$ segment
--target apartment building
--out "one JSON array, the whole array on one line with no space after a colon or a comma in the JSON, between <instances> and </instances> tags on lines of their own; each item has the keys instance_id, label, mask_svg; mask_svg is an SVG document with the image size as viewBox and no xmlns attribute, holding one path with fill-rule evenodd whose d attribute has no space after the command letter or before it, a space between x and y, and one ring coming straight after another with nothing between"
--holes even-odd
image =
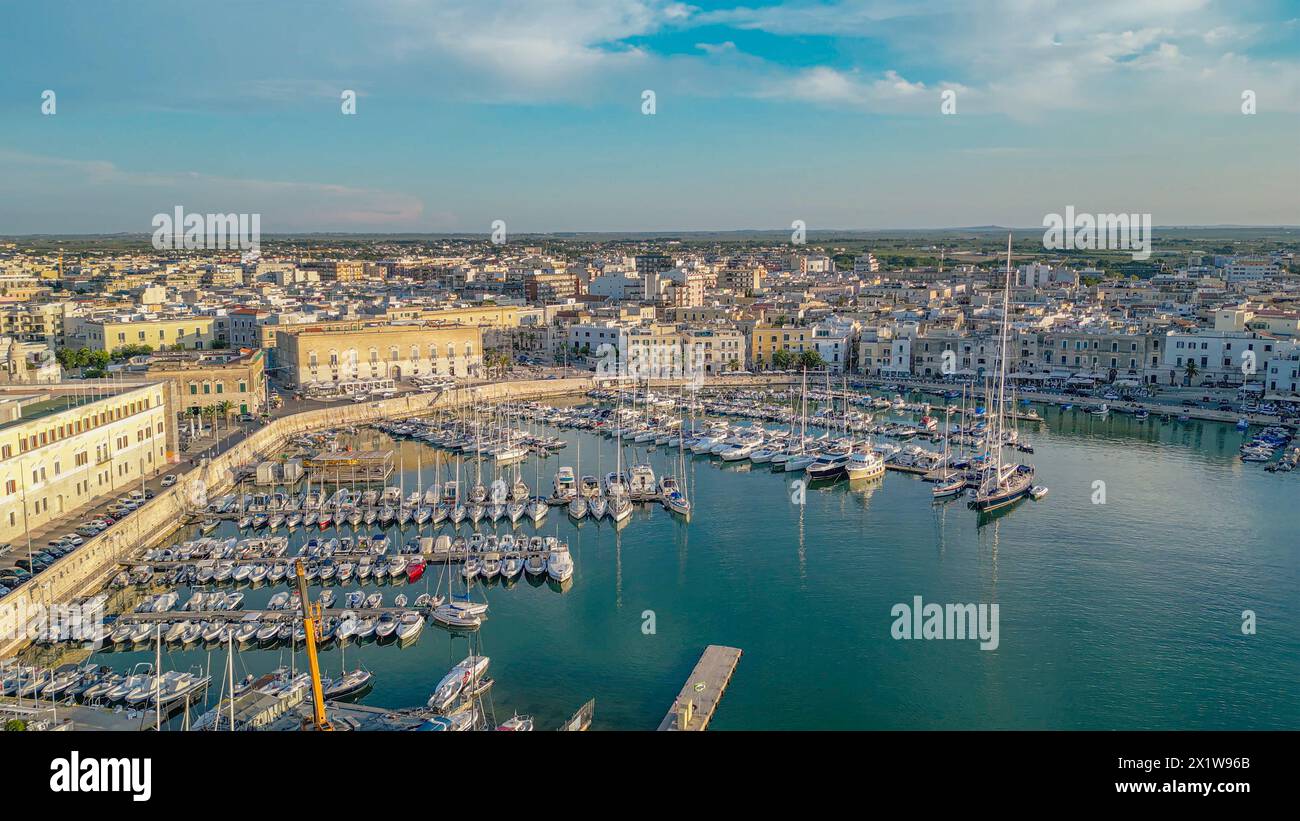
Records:
<instances>
[{"instance_id":1,"label":"apartment building","mask_svg":"<svg viewBox=\"0 0 1300 821\"><path fill-rule=\"evenodd\" d=\"M796 355L816 348L814 342L815 333L813 327L795 326L775 326L762 324L754 326L750 336L751 365L757 369L771 367L772 355L780 349Z\"/></svg>"},{"instance_id":2,"label":"apartment building","mask_svg":"<svg viewBox=\"0 0 1300 821\"><path fill-rule=\"evenodd\" d=\"M51 346L59 346L63 345L64 327L64 318L68 303L60 302L51 303L17 303L0 306L0 335L13 337L24 342L43 342Z\"/></svg>"},{"instance_id":3,"label":"apartment building","mask_svg":"<svg viewBox=\"0 0 1300 821\"><path fill-rule=\"evenodd\" d=\"M215 338L213 317L193 315L166 317L153 317L146 316L110 318L73 318L68 320L65 335L77 344L96 350L113 351L131 345L149 345L154 351L176 346L195 350L210 349Z\"/></svg>"}]
</instances>

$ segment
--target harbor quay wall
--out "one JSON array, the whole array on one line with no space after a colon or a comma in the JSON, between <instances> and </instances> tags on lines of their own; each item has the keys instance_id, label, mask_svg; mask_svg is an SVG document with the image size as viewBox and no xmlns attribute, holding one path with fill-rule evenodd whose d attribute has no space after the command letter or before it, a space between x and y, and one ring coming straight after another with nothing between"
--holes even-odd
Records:
<instances>
[{"instance_id":1,"label":"harbor quay wall","mask_svg":"<svg viewBox=\"0 0 1300 821\"><path fill-rule=\"evenodd\" d=\"M1070 404L1083 409L1097 408L1104 404L1112 409L1121 408L1133 410L1144 409L1155 414L1179 414L1195 420L1233 423L1244 417L1255 425L1290 425L1290 421L1278 415L1232 411L1221 411L1211 408L1184 406L1170 402L1146 401L1109 401L1101 397L1056 393L1043 393L1021 388L1015 391L1016 398L1044 404L1062 405ZM911 379L858 378L859 382L873 386L896 385L910 389L915 388L936 391L959 390L961 384Z\"/></svg>"},{"instance_id":2,"label":"harbor quay wall","mask_svg":"<svg viewBox=\"0 0 1300 821\"><path fill-rule=\"evenodd\" d=\"M550 380L505 381L447 390L434 394L413 394L372 402L346 404L279 417L253 433L226 452L186 470L177 470L178 483L164 490L114 526L92 538L40 574L0 600L0 658L15 654L31 641L28 624L38 614L48 613L53 605L95 592L121 569L119 563L137 549L161 542L193 515L204 511L208 500L233 488L239 467L274 456L293 436L332 427L419 416L438 410L459 408L470 403L544 399L582 393L593 387L591 377Z\"/></svg>"}]
</instances>

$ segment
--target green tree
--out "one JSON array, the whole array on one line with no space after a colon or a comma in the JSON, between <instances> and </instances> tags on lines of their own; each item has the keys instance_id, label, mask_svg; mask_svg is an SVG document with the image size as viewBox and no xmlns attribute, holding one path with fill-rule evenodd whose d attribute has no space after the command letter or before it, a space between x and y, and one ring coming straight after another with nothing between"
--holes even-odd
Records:
<instances>
[{"instance_id":1,"label":"green tree","mask_svg":"<svg viewBox=\"0 0 1300 821\"><path fill-rule=\"evenodd\" d=\"M1189 358L1185 366L1184 370L1189 386L1192 380L1198 375L1199 370L1194 360Z\"/></svg>"},{"instance_id":2,"label":"green tree","mask_svg":"<svg viewBox=\"0 0 1300 821\"><path fill-rule=\"evenodd\" d=\"M18 732L26 730L26 722L20 719L11 719L5 723L4 728L5 732Z\"/></svg>"},{"instance_id":3,"label":"green tree","mask_svg":"<svg viewBox=\"0 0 1300 821\"><path fill-rule=\"evenodd\" d=\"M772 368L780 370L785 370L790 368L794 362L793 354L789 351L784 349L778 349L772 353L771 362Z\"/></svg>"},{"instance_id":4,"label":"green tree","mask_svg":"<svg viewBox=\"0 0 1300 821\"><path fill-rule=\"evenodd\" d=\"M818 351L814 350L809 350L801 353L798 358L798 363L801 367L813 370L824 367L826 364Z\"/></svg>"}]
</instances>

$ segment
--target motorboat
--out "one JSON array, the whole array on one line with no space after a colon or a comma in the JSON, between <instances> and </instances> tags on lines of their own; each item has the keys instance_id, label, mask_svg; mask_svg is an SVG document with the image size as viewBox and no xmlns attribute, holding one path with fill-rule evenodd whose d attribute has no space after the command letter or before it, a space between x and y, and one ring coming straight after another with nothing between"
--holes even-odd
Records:
<instances>
[{"instance_id":1,"label":"motorboat","mask_svg":"<svg viewBox=\"0 0 1300 821\"><path fill-rule=\"evenodd\" d=\"M540 553L531 553L523 562L525 572L531 576L539 576L547 573L547 555Z\"/></svg>"},{"instance_id":2,"label":"motorboat","mask_svg":"<svg viewBox=\"0 0 1300 821\"><path fill-rule=\"evenodd\" d=\"M855 452L850 455L844 471L850 480L879 478L884 475L886 470L884 460L877 454L873 452Z\"/></svg>"},{"instance_id":3,"label":"motorboat","mask_svg":"<svg viewBox=\"0 0 1300 821\"><path fill-rule=\"evenodd\" d=\"M547 573L553 579L559 582L564 582L571 578L574 570L574 565L566 545L551 551L547 560Z\"/></svg>"},{"instance_id":4,"label":"motorboat","mask_svg":"<svg viewBox=\"0 0 1300 821\"><path fill-rule=\"evenodd\" d=\"M398 621L395 633L396 637L400 642L407 643L414 641L419 635L424 626L424 618L418 613L411 610L402 614Z\"/></svg>"},{"instance_id":5,"label":"motorboat","mask_svg":"<svg viewBox=\"0 0 1300 821\"><path fill-rule=\"evenodd\" d=\"M507 555L501 560L500 567L500 574L503 579L511 580L517 577L521 572L523 568L523 560L516 555Z\"/></svg>"},{"instance_id":6,"label":"motorboat","mask_svg":"<svg viewBox=\"0 0 1300 821\"><path fill-rule=\"evenodd\" d=\"M838 453L822 453L814 461L805 468L805 472L810 481L824 481L837 479L846 475L850 454Z\"/></svg>"},{"instance_id":7,"label":"motorboat","mask_svg":"<svg viewBox=\"0 0 1300 821\"><path fill-rule=\"evenodd\" d=\"M557 470L553 485L553 498L560 502L569 501L577 497L577 481L572 467L562 466Z\"/></svg>"}]
</instances>

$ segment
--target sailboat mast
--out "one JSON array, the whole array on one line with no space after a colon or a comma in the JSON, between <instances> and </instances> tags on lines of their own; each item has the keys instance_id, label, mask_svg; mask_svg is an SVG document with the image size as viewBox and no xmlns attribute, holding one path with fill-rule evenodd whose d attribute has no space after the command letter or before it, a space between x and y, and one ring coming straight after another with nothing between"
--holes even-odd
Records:
<instances>
[{"instance_id":1,"label":"sailboat mast","mask_svg":"<svg viewBox=\"0 0 1300 821\"><path fill-rule=\"evenodd\" d=\"M1009 319L1009 289L1011 272L1012 234L1009 232L1007 247L1006 278L1004 282L1002 309L1002 317L1000 345L999 379L997 398L996 437L994 445L995 451L995 461L997 481L1001 482L1002 464L1002 452L1004 425L1003 420L1005 389L1006 359Z\"/></svg>"}]
</instances>

